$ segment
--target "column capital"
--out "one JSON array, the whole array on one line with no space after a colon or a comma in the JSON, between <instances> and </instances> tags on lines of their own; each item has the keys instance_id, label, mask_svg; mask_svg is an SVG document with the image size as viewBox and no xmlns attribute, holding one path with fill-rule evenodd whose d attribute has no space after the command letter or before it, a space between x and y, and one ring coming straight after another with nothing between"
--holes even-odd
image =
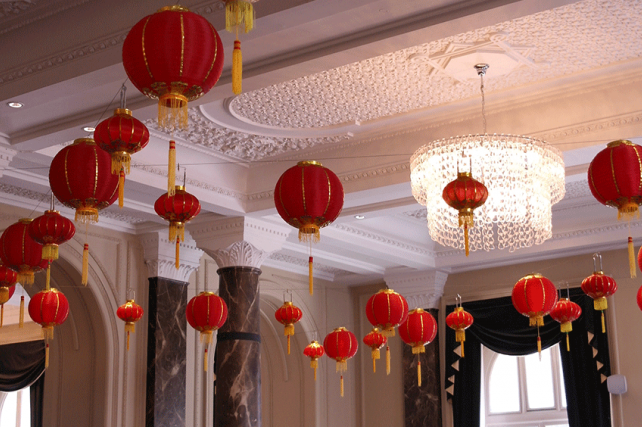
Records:
<instances>
[{"instance_id":1,"label":"column capital","mask_svg":"<svg viewBox=\"0 0 642 427\"><path fill-rule=\"evenodd\" d=\"M233 243L225 249L213 250L205 250L205 252L213 258L219 268L236 266L241 267L249 267L260 268L265 259L267 259L271 253L258 249L250 243L246 241L238 241Z\"/></svg>"},{"instance_id":2,"label":"column capital","mask_svg":"<svg viewBox=\"0 0 642 427\"><path fill-rule=\"evenodd\" d=\"M203 252L202 250L196 247L196 243L187 230L185 232L185 241L180 242L180 262L178 270L175 266L175 258L176 244L169 241L169 233L166 227L159 231L142 234L139 238L143 247L145 263L148 268L148 277L159 277L188 283L191 273L198 269Z\"/></svg>"},{"instance_id":3,"label":"column capital","mask_svg":"<svg viewBox=\"0 0 642 427\"><path fill-rule=\"evenodd\" d=\"M448 274L444 272L436 270L429 271L410 271L385 273L384 280L387 286L402 294L408 302L410 309L418 308L422 308L426 309L439 307L439 302L442 297Z\"/></svg>"}]
</instances>

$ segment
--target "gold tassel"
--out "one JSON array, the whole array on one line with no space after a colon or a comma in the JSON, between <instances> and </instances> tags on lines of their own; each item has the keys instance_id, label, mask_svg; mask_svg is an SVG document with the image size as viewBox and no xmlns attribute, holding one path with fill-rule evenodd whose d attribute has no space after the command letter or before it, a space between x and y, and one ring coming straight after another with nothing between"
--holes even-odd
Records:
<instances>
[{"instance_id":1,"label":"gold tassel","mask_svg":"<svg viewBox=\"0 0 642 427\"><path fill-rule=\"evenodd\" d=\"M49 364L49 345L50 344L46 343L45 356L45 369L48 368Z\"/></svg>"},{"instance_id":2,"label":"gold tassel","mask_svg":"<svg viewBox=\"0 0 642 427\"><path fill-rule=\"evenodd\" d=\"M82 263L82 269L81 284L86 286L88 282L88 264L89 250L89 246L86 242L84 245Z\"/></svg>"},{"instance_id":3,"label":"gold tassel","mask_svg":"<svg viewBox=\"0 0 642 427\"><path fill-rule=\"evenodd\" d=\"M233 59L232 70L232 89L234 94L239 95L242 91L242 60L241 43L238 39L234 41Z\"/></svg>"},{"instance_id":4,"label":"gold tassel","mask_svg":"<svg viewBox=\"0 0 642 427\"><path fill-rule=\"evenodd\" d=\"M126 322L125 326L125 330L127 334L127 349L129 352L130 344L130 333L134 333L135 331L135 323L131 322Z\"/></svg>"},{"instance_id":5,"label":"gold tassel","mask_svg":"<svg viewBox=\"0 0 642 427\"><path fill-rule=\"evenodd\" d=\"M208 370L208 349L206 345L204 352L204 371L207 372Z\"/></svg>"},{"instance_id":6,"label":"gold tassel","mask_svg":"<svg viewBox=\"0 0 642 427\"><path fill-rule=\"evenodd\" d=\"M340 393L341 397L344 397L344 384L343 375L341 375L340 382Z\"/></svg>"},{"instance_id":7,"label":"gold tassel","mask_svg":"<svg viewBox=\"0 0 642 427\"><path fill-rule=\"evenodd\" d=\"M309 258L309 294L312 295L313 295L313 258L311 255Z\"/></svg>"},{"instance_id":8,"label":"gold tassel","mask_svg":"<svg viewBox=\"0 0 642 427\"><path fill-rule=\"evenodd\" d=\"M570 344L569 339L569 335L567 332L566 336L566 340L567 352L570 352Z\"/></svg>"},{"instance_id":9,"label":"gold tassel","mask_svg":"<svg viewBox=\"0 0 642 427\"><path fill-rule=\"evenodd\" d=\"M542 352L541 338L539 335L537 338L537 346L540 362L541 360L541 350Z\"/></svg>"},{"instance_id":10,"label":"gold tassel","mask_svg":"<svg viewBox=\"0 0 642 427\"><path fill-rule=\"evenodd\" d=\"M125 173L124 168L121 168L119 176L119 180L118 201L118 207L122 209L124 202L124 191L125 177Z\"/></svg>"},{"instance_id":11,"label":"gold tassel","mask_svg":"<svg viewBox=\"0 0 642 427\"><path fill-rule=\"evenodd\" d=\"M290 335L287 335L287 354L290 355L290 346L291 348L290 341Z\"/></svg>"},{"instance_id":12,"label":"gold tassel","mask_svg":"<svg viewBox=\"0 0 642 427\"><path fill-rule=\"evenodd\" d=\"M4 308L4 304L0 304L0 328L3 327Z\"/></svg>"},{"instance_id":13,"label":"gold tassel","mask_svg":"<svg viewBox=\"0 0 642 427\"><path fill-rule=\"evenodd\" d=\"M388 345L386 348L386 374L389 375L390 375L391 369L391 360L390 349Z\"/></svg>"},{"instance_id":14,"label":"gold tassel","mask_svg":"<svg viewBox=\"0 0 642 427\"><path fill-rule=\"evenodd\" d=\"M601 313L601 317L602 333L604 333L606 332L605 323L605 319L604 312L602 309Z\"/></svg>"},{"instance_id":15,"label":"gold tassel","mask_svg":"<svg viewBox=\"0 0 642 427\"><path fill-rule=\"evenodd\" d=\"M179 257L180 255L180 237L177 237L176 240L175 266L176 270L178 270L180 265Z\"/></svg>"},{"instance_id":16,"label":"gold tassel","mask_svg":"<svg viewBox=\"0 0 642 427\"><path fill-rule=\"evenodd\" d=\"M420 360L418 360L417 365L418 383L418 387L421 387L422 383L421 372L421 364Z\"/></svg>"},{"instance_id":17,"label":"gold tassel","mask_svg":"<svg viewBox=\"0 0 642 427\"><path fill-rule=\"evenodd\" d=\"M464 226L465 248L465 254L468 258L469 254L469 235L468 226L466 223Z\"/></svg>"},{"instance_id":18,"label":"gold tassel","mask_svg":"<svg viewBox=\"0 0 642 427\"><path fill-rule=\"evenodd\" d=\"M465 357L464 352L464 341L462 341L461 344L461 357L463 358Z\"/></svg>"},{"instance_id":19,"label":"gold tassel","mask_svg":"<svg viewBox=\"0 0 642 427\"><path fill-rule=\"evenodd\" d=\"M126 348L128 352L130 348L130 333L131 332L127 331L126 336L127 337L126 340Z\"/></svg>"},{"instance_id":20,"label":"gold tassel","mask_svg":"<svg viewBox=\"0 0 642 427\"><path fill-rule=\"evenodd\" d=\"M25 307L24 300L24 296L21 296L20 306L19 323L19 328L23 328L24 326L24 311Z\"/></svg>"},{"instance_id":21,"label":"gold tassel","mask_svg":"<svg viewBox=\"0 0 642 427\"><path fill-rule=\"evenodd\" d=\"M376 360L373 356L372 360L373 364L373 373L376 373Z\"/></svg>"},{"instance_id":22,"label":"gold tassel","mask_svg":"<svg viewBox=\"0 0 642 427\"><path fill-rule=\"evenodd\" d=\"M634 250L633 240L631 236L629 236L628 239L628 255L629 259L630 275L631 278L636 278L637 274L636 273L636 264Z\"/></svg>"},{"instance_id":23,"label":"gold tassel","mask_svg":"<svg viewBox=\"0 0 642 427\"><path fill-rule=\"evenodd\" d=\"M174 196L175 194L176 165L176 156L175 141L170 141L169 149L168 168L168 196Z\"/></svg>"},{"instance_id":24,"label":"gold tassel","mask_svg":"<svg viewBox=\"0 0 642 427\"><path fill-rule=\"evenodd\" d=\"M46 274L46 281L45 290L50 290L50 273L51 263L49 263L47 267Z\"/></svg>"},{"instance_id":25,"label":"gold tassel","mask_svg":"<svg viewBox=\"0 0 642 427\"><path fill-rule=\"evenodd\" d=\"M311 368L313 368L314 372L314 379L316 382L317 377L317 373L318 361L317 359L312 359L310 363Z\"/></svg>"}]
</instances>

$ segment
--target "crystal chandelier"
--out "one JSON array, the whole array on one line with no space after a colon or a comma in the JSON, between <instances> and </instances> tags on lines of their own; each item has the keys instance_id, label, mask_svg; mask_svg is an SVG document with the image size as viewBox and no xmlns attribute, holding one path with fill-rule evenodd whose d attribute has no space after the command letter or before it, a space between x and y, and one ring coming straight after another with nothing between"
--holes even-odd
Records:
<instances>
[{"instance_id":1,"label":"crystal chandelier","mask_svg":"<svg viewBox=\"0 0 642 427\"><path fill-rule=\"evenodd\" d=\"M416 200L427 208L427 223L432 240L443 245L464 250L464 231L459 227L458 212L446 204L442 197L443 188L457 176L460 165L470 169L472 176L485 184L489 194L486 203L475 211L474 226L469 230L470 250L488 250L496 248L514 250L542 243L552 236L552 205L560 201L565 195L565 169L561 152L543 141L529 137L504 134L486 134L484 88L483 78L489 65L479 64L475 66L481 79L483 134L453 137L434 141L419 148L410 159L412 192Z\"/></svg>"}]
</instances>

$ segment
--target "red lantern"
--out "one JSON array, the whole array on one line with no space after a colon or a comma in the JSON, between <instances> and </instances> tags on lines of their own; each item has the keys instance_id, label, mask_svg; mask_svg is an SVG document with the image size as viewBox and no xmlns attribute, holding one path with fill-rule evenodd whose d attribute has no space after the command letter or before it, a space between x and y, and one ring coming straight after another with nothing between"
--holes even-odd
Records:
<instances>
[{"instance_id":1,"label":"red lantern","mask_svg":"<svg viewBox=\"0 0 642 427\"><path fill-rule=\"evenodd\" d=\"M638 291L637 296L637 302L638 306L642 311L642 286L641 286Z\"/></svg>"},{"instance_id":2,"label":"red lantern","mask_svg":"<svg viewBox=\"0 0 642 427\"><path fill-rule=\"evenodd\" d=\"M418 387L422 385L421 376L421 371L420 354L425 352L425 346L433 341L436 337L438 328L437 323L433 316L428 312L420 308L409 311L406 321L399 326L399 332L400 336L404 342L412 347L412 353L417 355L418 362L417 363Z\"/></svg>"},{"instance_id":3,"label":"red lantern","mask_svg":"<svg viewBox=\"0 0 642 427\"><path fill-rule=\"evenodd\" d=\"M127 345L126 343L127 350L129 350L130 344L130 333L135 333L135 323L141 319L144 313L142 307L135 303L134 299L129 299L122 305L117 309L117 315L121 320L125 321L125 329L127 336Z\"/></svg>"},{"instance_id":4,"label":"red lantern","mask_svg":"<svg viewBox=\"0 0 642 427\"><path fill-rule=\"evenodd\" d=\"M15 292L15 284L7 287L5 286L0 286L0 329L3 325L4 309L4 304L12 297Z\"/></svg>"},{"instance_id":5,"label":"red lantern","mask_svg":"<svg viewBox=\"0 0 642 427\"><path fill-rule=\"evenodd\" d=\"M318 359L323 356L325 352L323 346L319 344L315 339L309 344L307 345L303 351L303 354L311 359L310 364L311 368L313 368L314 372L314 378L316 382L317 376Z\"/></svg>"},{"instance_id":6,"label":"red lantern","mask_svg":"<svg viewBox=\"0 0 642 427\"><path fill-rule=\"evenodd\" d=\"M343 207L344 193L342 185L338 177L331 171L315 161L303 161L283 173L277 182L274 193L274 199L277 211L286 222L299 230L299 240L307 242L318 242L320 238L320 229L332 223L339 215ZM313 258L310 254L309 261L309 280L310 294L313 295Z\"/></svg>"},{"instance_id":7,"label":"red lantern","mask_svg":"<svg viewBox=\"0 0 642 427\"><path fill-rule=\"evenodd\" d=\"M204 370L207 371L207 360L208 346L213 342L213 332L222 327L227 318L228 309L224 300L212 292L204 291L191 299L188 303L186 310L186 318L189 324L195 329L200 332L200 340L205 344L204 355Z\"/></svg>"},{"instance_id":8,"label":"red lantern","mask_svg":"<svg viewBox=\"0 0 642 427\"><path fill-rule=\"evenodd\" d=\"M543 317L551 311L558 299L557 292L555 286L550 280L539 274L530 274L520 279L515 285L512 292L512 302L517 311L523 315L529 317L529 326L536 326L538 329L537 343L538 351L541 355L541 339L539 335L539 327L544 325Z\"/></svg>"},{"instance_id":9,"label":"red lantern","mask_svg":"<svg viewBox=\"0 0 642 427\"><path fill-rule=\"evenodd\" d=\"M11 298L15 291L15 285L17 281L17 273L13 270L3 265L0 265L0 328L3 324L4 304ZM20 314L19 327L23 328L24 306L24 296L21 297Z\"/></svg>"},{"instance_id":10,"label":"red lantern","mask_svg":"<svg viewBox=\"0 0 642 427\"><path fill-rule=\"evenodd\" d=\"M175 194L172 196L165 194L158 198L154 206L156 213L170 223L169 234L169 242L176 242L176 255L175 268L179 269L180 242L185 240L184 231L185 224L200 213L201 207L199 200L196 197L185 191L185 186L176 186Z\"/></svg>"},{"instance_id":11,"label":"red lantern","mask_svg":"<svg viewBox=\"0 0 642 427\"><path fill-rule=\"evenodd\" d=\"M606 331L605 325L604 312L608 307L607 301L606 297L613 295L617 290L617 284L613 278L604 274L602 270L602 258L600 254L593 254L594 269L594 273L582 281L581 287L584 293L586 294L594 300L594 309L602 312L601 313L602 333ZM598 271L597 264L597 260L599 257L600 266Z\"/></svg>"},{"instance_id":12,"label":"red lantern","mask_svg":"<svg viewBox=\"0 0 642 427\"><path fill-rule=\"evenodd\" d=\"M242 91L242 57L240 43L238 38L238 34L242 27L246 34L253 29L254 21L254 12L252 4L259 0L223 0L226 5L226 31L236 34L236 38L234 45L232 71L232 85L233 93L239 95Z\"/></svg>"},{"instance_id":13,"label":"red lantern","mask_svg":"<svg viewBox=\"0 0 642 427\"><path fill-rule=\"evenodd\" d=\"M204 18L179 5L165 7L139 21L129 32L123 46L123 65L128 76L136 88L149 98L159 99L159 126L164 127L178 127L187 128L187 102L197 99L209 91L218 81L223 69L224 51L219 35L212 25Z\"/></svg>"},{"instance_id":14,"label":"red lantern","mask_svg":"<svg viewBox=\"0 0 642 427\"><path fill-rule=\"evenodd\" d=\"M342 373L347 371L347 360L353 357L356 353L358 349L358 342L355 335L344 327L340 327L335 329L325 337L323 346L327 356L335 360L336 360L336 371ZM341 397L344 397L344 391L343 374L341 374L340 385Z\"/></svg>"},{"instance_id":15,"label":"red lantern","mask_svg":"<svg viewBox=\"0 0 642 427\"><path fill-rule=\"evenodd\" d=\"M60 212L53 210L48 210L42 215L38 217L29 224L28 232L33 240L42 245L42 258L48 261L47 265L46 290L50 288L50 274L51 262L58 259L59 253L58 249L59 245L68 241L75 235L75 227L72 221L60 215Z\"/></svg>"},{"instance_id":16,"label":"red lantern","mask_svg":"<svg viewBox=\"0 0 642 427\"><path fill-rule=\"evenodd\" d=\"M387 338L382 334L381 334L377 328L373 328L363 339L365 345L371 348L371 352L373 364L373 372L377 373L376 372L376 360L380 359L380 348L384 346L387 342ZM389 348L387 354L387 365L389 365Z\"/></svg>"},{"instance_id":17,"label":"red lantern","mask_svg":"<svg viewBox=\"0 0 642 427\"><path fill-rule=\"evenodd\" d=\"M115 110L114 115L98 124L94 133L94 137L99 147L111 155L111 173L119 176L119 207L123 207L124 187L125 175L130 174L130 169L131 155L143 149L148 143L150 135L146 126L138 120L132 117L132 112L124 108L119 108Z\"/></svg>"},{"instance_id":18,"label":"red lantern","mask_svg":"<svg viewBox=\"0 0 642 427\"><path fill-rule=\"evenodd\" d=\"M67 300L63 293L52 287L51 289L39 292L31 298L28 308L29 314L33 321L41 325L46 343L46 352L45 367L49 366L49 341L53 339L54 335L54 326L61 325L66 319L69 313L69 305Z\"/></svg>"},{"instance_id":19,"label":"red lantern","mask_svg":"<svg viewBox=\"0 0 642 427\"><path fill-rule=\"evenodd\" d=\"M284 331L285 336L287 336L287 351L290 355L290 336L294 335L294 324L298 322L302 317L302 311L291 302L287 300L275 313L275 319L285 326Z\"/></svg>"},{"instance_id":20,"label":"red lantern","mask_svg":"<svg viewBox=\"0 0 642 427\"><path fill-rule=\"evenodd\" d=\"M42 245L33 240L28 232L28 228L33 219L24 218L10 226L3 232L0 238L0 257L4 265L14 270L18 273L17 279L22 285L34 283L34 273L41 271L47 267L48 261L42 258Z\"/></svg>"},{"instance_id":21,"label":"red lantern","mask_svg":"<svg viewBox=\"0 0 642 427\"><path fill-rule=\"evenodd\" d=\"M566 334L566 339L567 351L570 351L570 346L568 333L572 331L572 322L578 319L582 312L581 307L567 298L561 298L555 305L550 314L551 318L560 323L561 332Z\"/></svg>"},{"instance_id":22,"label":"red lantern","mask_svg":"<svg viewBox=\"0 0 642 427\"><path fill-rule=\"evenodd\" d=\"M445 318L447 326L456 331L456 342L461 343L461 356L463 359L464 355L465 329L469 328L473 324L474 320L472 315L466 311L460 306L454 308L456 309Z\"/></svg>"},{"instance_id":23,"label":"red lantern","mask_svg":"<svg viewBox=\"0 0 642 427\"><path fill-rule=\"evenodd\" d=\"M642 164L640 160L642 156L642 147L627 140L617 140L607 144L607 148L599 152L592 161L588 169L588 183L593 195L600 203L618 209L618 219L623 218L629 220L635 217L639 217L639 211L638 207L642 202L642 187L640 183L642 179ZM632 238L630 235L628 241L630 274L632 278L636 276L635 257Z\"/></svg>"},{"instance_id":24,"label":"red lantern","mask_svg":"<svg viewBox=\"0 0 642 427\"><path fill-rule=\"evenodd\" d=\"M403 323L408 315L408 304L404 297L391 289L383 289L370 297L366 305L366 314L369 321L373 326L379 329L384 336L389 337L395 336L394 328Z\"/></svg>"},{"instance_id":25,"label":"red lantern","mask_svg":"<svg viewBox=\"0 0 642 427\"><path fill-rule=\"evenodd\" d=\"M459 172L457 178L446 185L441 196L449 206L459 211L459 227L464 227L465 247L465 255L469 256L469 234L468 229L474 226L473 215L473 211L484 204L488 196L488 191L485 185L473 178L469 172Z\"/></svg>"}]
</instances>

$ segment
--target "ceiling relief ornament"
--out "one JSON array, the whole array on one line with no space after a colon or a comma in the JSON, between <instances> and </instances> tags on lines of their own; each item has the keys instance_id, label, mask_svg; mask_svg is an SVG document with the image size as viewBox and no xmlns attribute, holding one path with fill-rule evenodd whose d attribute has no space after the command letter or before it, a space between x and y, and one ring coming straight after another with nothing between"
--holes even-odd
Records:
<instances>
[{"instance_id":1,"label":"ceiling relief ornament","mask_svg":"<svg viewBox=\"0 0 642 427\"><path fill-rule=\"evenodd\" d=\"M10 1L0 2L0 18L3 18L7 16L14 15L18 14L30 8L35 5L36 1L34 0L24 0L20 1Z\"/></svg>"},{"instance_id":2,"label":"ceiling relief ornament","mask_svg":"<svg viewBox=\"0 0 642 427\"><path fill-rule=\"evenodd\" d=\"M185 131L178 131L174 133L174 137L182 139L190 143L218 152L235 159L246 161L255 161L305 149L320 145L337 143L349 138L349 135L315 138L299 138L263 136L236 131L218 126L203 115L198 108L190 108L188 113L189 121L189 128ZM150 129L161 132L156 119L151 119L144 122Z\"/></svg>"},{"instance_id":3,"label":"ceiling relief ornament","mask_svg":"<svg viewBox=\"0 0 642 427\"><path fill-rule=\"evenodd\" d=\"M315 128L362 122L475 97L479 94L476 79L464 80L456 71L463 55L490 55L494 64L505 63L504 69L509 72L499 78L493 78L492 66L486 85L489 92L518 87L641 57L642 45L634 42L642 37L642 3L623 0L601 2L585 0L580 2L387 54L239 95L230 105L235 114L257 124L285 128Z\"/></svg>"}]
</instances>

